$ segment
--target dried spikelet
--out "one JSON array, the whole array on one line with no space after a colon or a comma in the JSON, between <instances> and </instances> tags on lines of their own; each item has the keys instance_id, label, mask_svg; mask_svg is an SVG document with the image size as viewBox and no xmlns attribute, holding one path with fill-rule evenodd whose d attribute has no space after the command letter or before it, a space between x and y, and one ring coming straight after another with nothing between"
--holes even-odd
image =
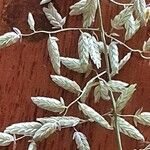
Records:
<instances>
[{"instance_id":1,"label":"dried spikelet","mask_svg":"<svg viewBox=\"0 0 150 150\"><path fill-rule=\"evenodd\" d=\"M60 74L60 55L58 45L56 41L57 41L59 40L55 37L51 37L49 34L49 40L48 38L47 44L49 56L51 60L52 65L54 70L57 74Z\"/></svg>"},{"instance_id":2,"label":"dried spikelet","mask_svg":"<svg viewBox=\"0 0 150 150\"><path fill-rule=\"evenodd\" d=\"M28 15L28 23L30 27L31 30L35 31L35 23L32 13L29 12Z\"/></svg>"},{"instance_id":3,"label":"dried spikelet","mask_svg":"<svg viewBox=\"0 0 150 150\"><path fill-rule=\"evenodd\" d=\"M51 0L42 0L40 3L40 5L45 4L51 2Z\"/></svg>"},{"instance_id":4,"label":"dried spikelet","mask_svg":"<svg viewBox=\"0 0 150 150\"><path fill-rule=\"evenodd\" d=\"M58 125L55 123L45 123L40 129L36 131L33 137L34 141L41 141L46 138L50 135L54 133L57 129Z\"/></svg>"},{"instance_id":5,"label":"dried spikelet","mask_svg":"<svg viewBox=\"0 0 150 150\"><path fill-rule=\"evenodd\" d=\"M98 6L98 1L96 0L80 0L80 1L76 3L70 7L71 10L69 14L72 15L78 15L82 14L83 16L83 27L87 27L91 26L92 22L94 22L95 18L96 11Z\"/></svg>"},{"instance_id":6,"label":"dried spikelet","mask_svg":"<svg viewBox=\"0 0 150 150\"><path fill-rule=\"evenodd\" d=\"M124 119L120 117L117 117L117 122L120 132L128 136L137 140L141 140L144 141L144 137L143 136L134 126L129 123Z\"/></svg>"},{"instance_id":7,"label":"dried spikelet","mask_svg":"<svg viewBox=\"0 0 150 150\"><path fill-rule=\"evenodd\" d=\"M81 91L80 87L76 82L69 79L65 77L56 75L51 75L50 77L52 78L53 82L57 83L56 84L64 89L73 93L75 93L79 94Z\"/></svg>"},{"instance_id":8,"label":"dried spikelet","mask_svg":"<svg viewBox=\"0 0 150 150\"><path fill-rule=\"evenodd\" d=\"M112 129L108 122L98 113L92 108L87 105L83 103L79 103L79 109L82 110L82 111L85 115L89 117L89 119L90 119L96 122L103 127L108 129Z\"/></svg>"},{"instance_id":9,"label":"dried spikelet","mask_svg":"<svg viewBox=\"0 0 150 150\"><path fill-rule=\"evenodd\" d=\"M21 135L29 136L33 136L36 131L43 125L37 122L20 122L22 123L18 123L12 124L13 125L7 127L4 131L6 133Z\"/></svg>"},{"instance_id":10,"label":"dried spikelet","mask_svg":"<svg viewBox=\"0 0 150 150\"><path fill-rule=\"evenodd\" d=\"M112 41L109 46L109 56L110 62L112 73L116 73L114 74L118 73L119 69L119 57L118 48L116 44L117 43Z\"/></svg>"},{"instance_id":11,"label":"dried spikelet","mask_svg":"<svg viewBox=\"0 0 150 150\"><path fill-rule=\"evenodd\" d=\"M118 80L112 80L108 82L108 84L113 92L123 92L129 84Z\"/></svg>"},{"instance_id":12,"label":"dried spikelet","mask_svg":"<svg viewBox=\"0 0 150 150\"><path fill-rule=\"evenodd\" d=\"M73 137L73 139L75 139L77 145L77 149L82 150L90 150L90 147L86 137L83 133L79 132L74 132Z\"/></svg>"},{"instance_id":13,"label":"dried spikelet","mask_svg":"<svg viewBox=\"0 0 150 150\"><path fill-rule=\"evenodd\" d=\"M12 141L13 143L14 139L12 135L5 133L0 132L0 146L8 146Z\"/></svg>"},{"instance_id":14,"label":"dried spikelet","mask_svg":"<svg viewBox=\"0 0 150 150\"><path fill-rule=\"evenodd\" d=\"M130 7L125 7L119 14L115 16L113 20L111 20L111 26L116 29L122 29L124 24L125 24L130 17L133 11L133 7L132 6Z\"/></svg>"},{"instance_id":15,"label":"dried spikelet","mask_svg":"<svg viewBox=\"0 0 150 150\"><path fill-rule=\"evenodd\" d=\"M44 6L43 11L44 12L47 18L54 27L52 28L62 28L66 21L66 17L62 18L60 14L58 13L56 9L53 5L53 3L49 3L48 6L48 8L45 8Z\"/></svg>"},{"instance_id":16,"label":"dried spikelet","mask_svg":"<svg viewBox=\"0 0 150 150\"><path fill-rule=\"evenodd\" d=\"M28 149L29 150L37 150L37 143L36 145L35 141L33 141L29 144Z\"/></svg>"},{"instance_id":17,"label":"dried spikelet","mask_svg":"<svg viewBox=\"0 0 150 150\"><path fill-rule=\"evenodd\" d=\"M53 123L57 123L61 129L62 126L64 128L73 127L77 125L80 121L81 120L77 117L69 116L60 116L62 117L59 116L57 117L51 117L37 118L37 122L38 121L44 124L47 123L51 123L49 122Z\"/></svg>"},{"instance_id":18,"label":"dried spikelet","mask_svg":"<svg viewBox=\"0 0 150 150\"><path fill-rule=\"evenodd\" d=\"M138 114L136 113L134 118L134 122L137 122L143 125L145 125L150 126L150 112L143 112Z\"/></svg>"},{"instance_id":19,"label":"dried spikelet","mask_svg":"<svg viewBox=\"0 0 150 150\"><path fill-rule=\"evenodd\" d=\"M66 107L64 104L64 102L58 100L53 98L43 97L31 97L31 98L33 102L34 103L39 107L49 111L56 112L60 112L60 113L64 111Z\"/></svg>"},{"instance_id":20,"label":"dried spikelet","mask_svg":"<svg viewBox=\"0 0 150 150\"><path fill-rule=\"evenodd\" d=\"M136 84L133 84L131 85L125 89L124 89L122 93L119 97L116 102L116 106L117 112L119 112L125 107L132 96L135 90L136 90L135 86L136 88Z\"/></svg>"}]
</instances>

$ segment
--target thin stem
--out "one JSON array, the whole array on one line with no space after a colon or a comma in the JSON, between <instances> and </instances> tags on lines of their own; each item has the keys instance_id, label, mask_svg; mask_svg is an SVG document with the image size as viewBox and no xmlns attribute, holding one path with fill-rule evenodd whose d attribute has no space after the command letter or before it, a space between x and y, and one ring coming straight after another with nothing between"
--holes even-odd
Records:
<instances>
[{"instance_id":1,"label":"thin stem","mask_svg":"<svg viewBox=\"0 0 150 150\"><path fill-rule=\"evenodd\" d=\"M85 123L90 122L89 118L88 120L81 120L80 124L81 124Z\"/></svg>"},{"instance_id":2,"label":"thin stem","mask_svg":"<svg viewBox=\"0 0 150 150\"><path fill-rule=\"evenodd\" d=\"M13 137L14 137L13 150L16 150L16 135L14 133Z\"/></svg>"},{"instance_id":3,"label":"thin stem","mask_svg":"<svg viewBox=\"0 0 150 150\"><path fill-rule=\"evenodd\" d=\"M130 117L134 118L136 116L134 115L123 115L117 114L118 116L123 117Z\"/></svg>"},{"instance_id":4,"label":"thin stem","mask_svg":"<svg viewBox=\"0 0 150 150\"><path fill-rule=\"evenodd\" d=\"M72 128L75 130L73 131L78 132L76 128L74 127Z\"/></svg>"},{"instance_id":5,"label":"thin stem","mask_svg":"<svg viewBox=\"0 0 150 150\"><path fill-rule=\"evenodd\" d=\"M18 141L26 137L25 135L23 136L22 136L16 139L16 141Z\"/></svg>"},{"instance_id":6,"label":"thin stem","mask_svg":"<svg viewBox=\"0 0 150 150\"><path fill-rule=\"evenodd\" d=\"M131 6L134 5L130 3L126 4L128 3L124 3L116 2L115 0L111 0L109 1L117 5L124 6Z\"/></svg>"},{"instance_id":7,"label":"thin stem","mask_svg":"<svg viewBox=\"0 0 150 150\"><path fill-rule=\"evenodd\" d=\"M68 31L75 31L79 30L83 31L81 30L88 31L99 31L99 29L97 28L64 28L66 29L61 29L53 31L46 31L40 30L42 31L35 31L31 33L27 34L22 34L20 35L24 37L33 36L31 35L42 33L47 34L51 34L63 32Z\"/></svg>"},{"instance_id":8,"label":"thin stem","mask_svg":"<svg viewBox=\"0 0 150 150\"><path fill-rule=\"evenodd\" d=\"M111 116L109 115L113 112L111 111L108 112L102 115L103 116Z\"/></svg>"},{"instance_id":9,"label":"thin stem","mask_svg":"<svg viewBox=\"0 0 150 150\"><path fill-rule=\"evenodd\" d=\"M78 97L72 102L68 105L63 116L65 116L67 113L69 108L74 104L81 98L82 94Z\"/></svg>"},{"instance_id":10,"label":"thin stem","mask_svg":"<svg viewBox=\"0 0 150 150\"><path fill-rule=\"evenodd\" d=\"M146 146L143 150L150 150L150 144Z\"/></svg>"},{"instance_id":11,"label":"thin stem","mask_svg":"<svg viewBox=\"0 0 150 150\"><path fill-rule=\"evenodd\" d=\"M16 150L16 142L26 137L25 135L20 137L16 139L16 135L14 133L14 140L15 138L13 146L13 150Z\"/></svg>"},{"instance_id":12,"label":"thin stem","mask_svg":"<svg viewBox=\"0 0 150 150\"><path fill-rule=\"evenodd\" d=\"M124 46L125 47L129 50L133 52L143 53L142 52L142 51L137 49L133 49L127 45L116 38L110 35L108 35L105 31L105 34L107 37L112 39L119 43L119 44Z\"/></svg>"},{"instance_id":13,"label":"thin stem","mask_svg":"<svg viewBox=\"0 0 150 150\"><path fill-rule=\"evenodd\" d=\"M122 45L132 52L138 52L142 58L149 60L150 60L150 57L144 56L143 53L145 53L145 52L138 49L134 49L130 47L121 41L114 37L110 35L108 35L105 31L105 34L107 37L112 39L117 42L121 45Z\"/></svg>"},{"instance_id":14,"label":"thin stem","mask_svg":"<svg viewBox=\"0 0 150 150\"><path fill-rule=\"evenodd\" d=\"M140 56L145 59L150 60L150 57L144 56L143 53L140 53Z\"/></svg>"},{"instance_id":15,"label":"thin stem","mask_svg":"<svg viewBox=\"0 0 150 150\"><path fill-rule=\"evenodd\" d=\"M101 6L100 1L98 1L99 3L99 9L100 25L100 34L102 41L104 44L105 52L104 52L106 64L106 68L109 81L111 81L110 65L109 62L108 55L107 42L106 44L105 34L103 26L103 21L102 17ZM110 91L110 96L112 101L113 113L115 125L115 131L117 142L118 150L122 150L121 138L119 129L118 127L117 118L116 105L114 96L112 91Z\"/></svg>"},{"instance_id":16,"label":"thin stem","mask_svg":"<svg viewBox=\"0 0 150 150\"><path fill-rule=\"evenodd\" d=\"M16 142L14 142L13 146L13 150L16 150Z\"/></svg>"},{"instance_id":17,"label":"thin stem","mask_svg":"<svg viewBox=\"0 0 150 150\"><path fill-rule=\"evenodd\" d=\"M63 116L65 116L67 114L68 110L71 106L77 102L78 102L78 101L82 96L84 93L84 91L82 91L82 92L79 97L78 97L68 105ZM90 79L89 83L91 80L96 80L94 79L98 78L106 73L106 71L103 71L103 72L99 74L91 79Z\"/></svg>"},{"instance_id":18,"label":"thin stem","mask_svg":"<svg viewBox=\"0 0 150 150\"><path fill-rule=\"evenodd\" d=\"M80 30L78 31L82 32L82 30L87 31L99 31L99 28L67 28L63 29L63 28L58 30L52 31L43 31L45 30L35 31L34 32L27 34L21 34L22 37L27 37L37 34L41 33L48 34L53 34L62 32L71 31L76 31ZM144 56L143 54L144 52L140 50L133 49L128 46L124 43L110 35L109 36L106 32L105 34L106 36L114 40L128 49L133 52L137 52L140 53L140 56L145 59L149 60L150 58L150 57Z\"/></svg>"}]
</instances>

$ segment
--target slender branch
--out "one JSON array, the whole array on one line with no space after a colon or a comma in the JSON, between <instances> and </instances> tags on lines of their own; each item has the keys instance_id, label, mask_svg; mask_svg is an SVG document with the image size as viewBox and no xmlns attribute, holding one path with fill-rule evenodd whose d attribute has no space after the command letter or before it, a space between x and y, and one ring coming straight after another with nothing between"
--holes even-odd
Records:
<instances>
[{"instance_id":1,"label":"slender branch","mask_svg":"<svg viewBox=\"0 0 150 150\"><path fill-rule=\"evenodd\" d=\"M133 49L127 45L116 38L110 35L108 35L105 31L105 34L107 37L112 39L119 43L121 45L122 45L131 51L134 52L142 53L142 51L137 49Z\"/></svg>"},{"instance_id":2,"label":"slender branch","mask_svg":"<svg viewBox=\"0 0 150 150\"><path fill-rule=\"evenodd\" d=\"M145 53L145 52L138 49L134 49L130 47L121 41L114 37L110 35L108 35L105 31L105 34L107 37L112 39L117 42L121 45L122 45L132 52L136 52L140 54L141 57L145 59L150 60L150 57L144 56L143 53Z\"/></svg>"},{"instance_id":3,"label":"slender branch","mask_svg":"<svg viewBox=\"0 0 150 150\"><path fill-rule=\"evenodd\" d=\"M64 117L67 113L69 108L74 104L81 98L82 94L78 97L72 102L68 105L66 109L64 114L63 115Z\"/></svg>"},{"instance_id":4,"label":"slender branch","mask_svg":"<svg viewBox=\"0 0 150 150\"><path fill-rule=\"evenodd\" d=\"M37 34L41 33L48 34L53 34L62 32L71 31L79 31L81 32L82 30L87 31L99 31L99 28L64 28L66 29L61 29L53 31L43 31L45 30L35 31L34 32L27 34L21 34L22 37L27 37ZM140 50L133 49L128 46L124 43L110 35L108 35L105 31L105 35L110 38L114 40L128 49L133 52L137 52L140 53L140 56L145 59L149 60L150 58L150 57L144 56L143 54L144 52Z\"/></svg>"},{"instance_id":5,"label":"slender branch","mask_svg":"<svg viewBox=\"0 0 150 150\"><path fill-rule=\"evenodd\" d=\"M18 141L26 137L25 135L23 136L22 136L16 139L16 141Z\"/></svg>"},{"instance_id":6,"label":"slender branch","mask_svg":"<svg viewBox=\"0 0 150 150\"><path fill-rule=\"evenodd\" d=\"M111 111L108 112L102 115L103 116L111 116L109 115L113 112Z\"/></svg>"},{"instance_id":7,"label":"slender branch","mask_svg":"<svg viewBox=\"0 0 150 150\"><path fill-rule=\"evenodd\" d=\"M15 134L13 135L14 139L13 146L13 150L16 150L16 135Z\"/></svg>"},{"instance_id":8,"label":"slender branch","mask_svg":"<svg viewBox=\"0 0 150 150\"><path fill-rule=\"evenodd\" d=\"M16 150L16 142L26 137L25 135L18 138L17 139L15 133L14 135L14 140L15 138L13 145L13 150Z\"/></svg>"},{"instance_id":9,"label":"slender branch","mask_svg":"<svg viewBox=\"0 0 150 150\"><path fill-rule=\"evenodd\" d=\"M128 3L127 5L127 3L123 3L117 2L115 0L111 0L109 1L117 5L124 6L132 6L133 4L132 3Z\"/></svg>"},{"instance_id":10,"label":"slender branch","mask_svg":"<svg viewBox=\"0 0 150 150\"><path fill-rule=\"evenodd\" d=\"M84 94L83 90L82 92L79 97L78 97L68 105L63 116L65 116L67 114L68 110L71 106L77 102L78 102L78 101L82 96ZM98 78L106 73L106 71L103 71L103 72L99 74L91 79L90 78L90 82L92 80L96 80L94 79Z\"/></svg>"},{"instance_id":11,"label":"slender branch","mask_svg":"<svg viewBox=\"0 0 150 150\"><path fill-rule=\"evenodd\" d=\"M73 131L78 132L76 128L74 127L72 128L75 130Z\"/></svg>"},{"instance_id":12,"label":"slender branch","mask_svg":"<svg viewBox=\"0 0 150 150\"><path fill-rule=\"evenodd\" d=\"M150 150L150 144L146 146L143 150Z\"/></svg>"},{"instance_id":13,"label":"slender branch","mask_svg":"<svg viewBox=\"0 0 150 150\"><path fill-rule=\"evenodd\" d=\"M102 41L104 44L105 51L104 53L105 57L106 65L107 68L106 68L109 81L111 81L110 65L109 62L108 55L107 42L106 44L105 34L103 26L103 21L102 17L101 6L100 1L98 1L99 3L99 14L100 20L99 18L100 22L100 34ZM115 125L115 131L117 142L118 150L122 150L121 138L119 129L118 127L117 118L116 105L114 96L112 91L110 91L110 96L112 101L113 113Z\"/></svg>"},{"instance_id":14,"label":"slender branch","mask_svg":"<svg viewBox=\"0 0 150 150\"><path fill-rule=\"evenodd\" d=\"M63 28L65 29L61 29L53 31L46 31L42 30L33 32L28 34L22 34L20 35L24 37L33 36L31 35L42 33L47 34L51 34L63 32L70 31L79 31L77 30L81 31L79 30L83 31L81 30L88 31L99 31L99 29L97 28Z\"/></svg>"},{"instance_id":15,"label":"slender branch","mask_svg":"<svg viewBox=\"0 0 150 150\"><path fill-rule=\"evenodd\" d=\"M13 146L13 150L16 150L16 142L14 142Z\"/></svg>"},{"instance_id":16,"label":"slender branch","mask_svg":"<svg viewBox=\"0 0 150 150\"><path fill-rule=\"evenodd\" d=\"M143 53L140 53L140 56L145 59L150 60L150 57L144 56Z\"/></svg>"},{"instance_id":17,"label":"slender branch","mask_svg":"<svg viewBox=\"0 0 150 150\"><path fill-rule=\"evenodd\" d=\"M134 115L123 115L117 114L118 116L123 117L130 117L134 118L136 116Z\"/></svg>"}]
</instances>

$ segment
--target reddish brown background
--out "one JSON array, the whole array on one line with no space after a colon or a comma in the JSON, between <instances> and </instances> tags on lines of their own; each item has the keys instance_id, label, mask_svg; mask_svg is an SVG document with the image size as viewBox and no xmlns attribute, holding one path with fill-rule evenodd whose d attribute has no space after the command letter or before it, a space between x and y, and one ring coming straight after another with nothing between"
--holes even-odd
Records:
<instances>
[{"instance_id":1,"label":"reddish brown background","mask_svg":"<svg viewBox=\"0 0 150 150\"><path fill-rule=\"evenodd\" d=\"M76 98L76 96L65 91L55 85L51 80L49 76L54 73L49 60L46 44L47 35L37 35L30 38L23 39L22 43L18 43L10 47L1 50L0 53L0 131L4 131L5 127L13 123L25 121L31 121L38 117L54 115L50 112L48 112L36 107L31 101L30 96L46 96L58 98L62 96L68 104ZM39 29L52 30L42 11L42 6L39 5L40 0L24 0L20 1L16 0L0 0L0 34L10 31L14 26L20 29L24 33L29 33L30 31L27 22L27 16L28 12L32 12L36 21L36 28ZM150 111L150 93L149 95L150 87L149 81L150 73L150 62L142 59L138 54L133 54L132 58L126 66L121 70L119 75L115 77L130 83L138 83L137 90L132 101L128 105L123 114L132 114L139 108L143 107L145 111ZM116 148L114 134L102 128L96 124L90 124L88 123L84 125L76 128L84 133L85 133L91 146L91 150L115 150ZM37 145L39 150L76 150L76 145L72 139L73 129L65 129L60 132L58 132ZM62 56L78 57L77 50L77 39L80 33L72 31L67 32L55 35L60 39L59 44ZM73 0L55 0L55 6L63 16L67 16L68 18L65 27L77 27L82 25L81 16L75 17L68 17L69 9L69 6L77 2ZM121 8L111 3L107 0L101 2L102 3L104 22L106 31L110 31L110 20ZM133 40L128 42L127 44L134 48L141 48L144 40L148 39L150 32L150 25L141 29L136 35ZM122 135L122 142L125 150L130 150L143 148L144 144L141 143ZM62 75L66 76L78 82L83 87L87 80L84 76L61 67ZM95 106L93 102L93 96L92 93L88 100L89 105L95 108L98 112L102 114L108 111L110 106L107 102L102 102ZM138 126L140 130L144 135L147 141L150 141L150 128L141 126ZM28 145L27 140L18 141L17 150L26 150ZM76 105L70 109L69 114L79 116L82 114L77 110ZM120 47L120 52L122 58L128 51L124 48ZM12 150L12 145L5 148L0 147L0 150ZM124 0L123 2L128 2Z\"/></svg>"}]
</instances>

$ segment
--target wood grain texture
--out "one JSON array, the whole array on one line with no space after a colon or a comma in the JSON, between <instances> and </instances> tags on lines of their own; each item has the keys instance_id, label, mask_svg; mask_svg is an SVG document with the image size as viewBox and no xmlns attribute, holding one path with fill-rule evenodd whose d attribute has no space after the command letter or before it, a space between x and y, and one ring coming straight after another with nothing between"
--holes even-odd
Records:
<instances>
[{"instance_id":1,"label":"wood grain texture","mask_svg":"<svg viewBox=\"0 0 150 150\"><path fill-rule=\"evenodd\" d=\"M34 120L38 117L56 115L52 113L36 107L31 101L30 96L45 96L57 98L62 97L65 99L66 104L68 104L76 98L76 96L65 91L55 85L50 78L50 74L54 74L54 72L49 61L47 49L46 45L47 35L42 34L23 39L22 43L18 43L10 47L1 50L0 53L0 131L4 131L5 127L17 122L28 121ZM10 31L14 26L20 29L24 33L29 33L30 31L27 22L27 18L28 12L32 12L36 21L36 29L52 30L42 11L42 8L39 4L41 0L24 0L20 1L16 0L0 0L0 34ZM120 72L121 73L114 78L131 83L138 83L137 90L131 102L129 103L124 111L124 114L132 114L139 108L143 107L145 111L150 111L150 93L149 95L150 87L149 81L150 73L150 62L142 59L137 53L132 55L132 58L129 62ZM87 123L76 128L86 134L87 137L91 146L91 150L115 150L116 148L114 133L106 130L95 124ZM72 139L73 129L65 129L60 132L58 132L42 142L38 144L38 150L75 150L76 148L75 142ZM77 45L79 32L71 31L55 35L60 39L59 42L60 52L62 56L78 57L77 50ZM73 0L55 0L54 4L59 11L64 16L68 16L67 22L65 27L77 27L82 25L81 16L75 17L68 17L69 9L69 6L76 2ZM110 19L122 8L110 3L108 0L102 1L104 25L106 31L110 31ZM127 44L134 48L142 47L142 44L144 40L148 39L150 32L150 25L144 27L134 36L133 40L128 42ZM83 87L88 79L85 79L83 75L78 74L68 70L62 66L61 71L62 75L63 75L78 82ZM145 145L141 143L122 135L122 142L125 150L130 150L143 148ZM93 96L91 93L87 101L88 101L89 105L94 108L100 113L103 114L109 111L110 105L105 102L101 102L97 105L94 105L93 100ZM138 126L140 130L144 135L147 141L150 141L150 128L141 126ZM17 142L17 150L26 150L28 145L27 139ZM76 106L70 108L69 115L81 116L81 115ZM121 58L129 51L122 47L119 50ZM12 150L12 144L8 147L0 148L2 150ZM95 74L91 74L92 77ZM121 2L126 2L125 0Z\"/></svg>"}]
</instances>

